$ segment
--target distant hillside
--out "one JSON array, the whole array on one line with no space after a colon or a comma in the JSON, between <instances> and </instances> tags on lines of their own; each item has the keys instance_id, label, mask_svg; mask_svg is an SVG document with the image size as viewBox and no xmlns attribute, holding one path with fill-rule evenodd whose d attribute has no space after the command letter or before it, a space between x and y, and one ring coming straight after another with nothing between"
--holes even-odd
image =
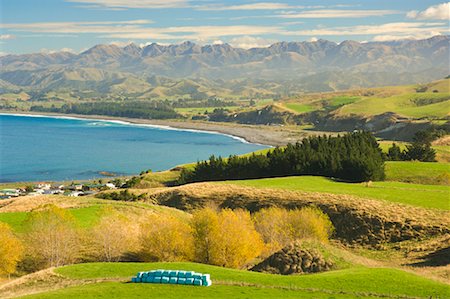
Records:
<instances>
[{"instance_id":1,"label":"distant hillside","mask_svg":"<svg viewBox=\"0 0 450 299\"><path fill-rule=\"evenodd\" d=\"M91 91L104 94L123 94L141 97L161 98L187 96L197 98L205 98L209 96L272 96L315 91L332 91L353 88L428 82L448 75L449 57L450 57L449 36L436 36L430 39L413 41L359 43L354 41L345 41L339 44L325 40L320 40L313 42L282 42L274 44L267 48L255 48L247 50L232 47L228 44L200 46L191 42L166 46L153 43L142 48L134 44L123 47L112 45L97 45L86 51L79 54L64 52L45 54L7 55L0 58L0 93L34 90L50 90Z\"/></svg>"}]
</instances>

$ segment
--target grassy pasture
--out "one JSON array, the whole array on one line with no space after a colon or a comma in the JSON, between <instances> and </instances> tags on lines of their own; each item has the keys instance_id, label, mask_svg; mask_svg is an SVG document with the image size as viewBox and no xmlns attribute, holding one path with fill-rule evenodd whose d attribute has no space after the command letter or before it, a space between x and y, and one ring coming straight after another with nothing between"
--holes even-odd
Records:
<instances>
[{"instance_id":1,"label":"grassy pasture","mask_svg":"<svg viewBox=\"0 0 450 299\"><path fill-rule=\"evenodd\" d=\"M436 184L446 185L450 184L450 163L419 162L415 161L392 161L386 163L386 180L420 184Z\"/></svg>"},{"instance_id":2,"label":"grassy pasture","mask_svg":"<svg viewBox=\"0 0 450 299\"><path fill-rule=\"evenodd\" d=\"M399 182L372 182L369 187L364 183L351 183L337 182L327 178L312 176L299 176L297 177L290 177L232 181L221 182L221 184L230 184L260 188L269 188L309 192L319 192L337 194L347 194L365 198L369 198L405 204L419 207L440 209L443 210L450 210L448 191L448 186L412 184Z\"/></svg>"},{"instance_id":3,"label":"grassy pasture","mask_svg":"<svg viewBox=\"0 0 450 299\"><path fill-rule=\"evenodd\" d=\"M299 114L309 112L316 110L317 110L314 106L306 104L303 104L297 103L288 102L283 105L288 109L294 112Z\"/></svg>"},{"instance_id":4,"label":"grassy pasture","mask_svg":"<svg viewBox=\"0 0 450 299\"><path fill-rule=\"evenodd\" d=\"M101 208L100 204L89 207L70 209L71 214L73 215L76 220L78 225L82 228L88 228L92 226L98 218L98 214ZM0 221L8 224L17 232L23 232L24 228L23 224L27 217L28 212L7 212L3 213L0 213Z\"/></svg>"},{"instance_id":5,"label":"grassy pasture","mask_svg":"<svg viewBox=\"0 0 450 299\"><path fill-rule=\"evenodd\" d=\"M444 298L450 290L448 285L430 280L416 275L399 270L386 268L375 268L357 267L317 274L289 276L274 275L229 269L213 266L191 263L92 263L68 266L56 269L57 273L69 279L106 279L111 281L98 283L81 285L26 297L27 298L131 298L144 297L151 293L153 298L301 298L353 298L385 296L390 297L397 297L412 296L422 298L437 297ZM191 270L204 273L210 273L214 285L208 288L200 287L126 283L139 271L157 269L166 269L176 269Z\"/></svg>"},{"instance_id":6,"label":"grassy pasture","mask_svg":"<svg viewBox=\"0 0 450 299\"><path fill-rule=\"evenodd\" d=\"M366 116L382 114L388 111L397 113L408 117L419 118L423 117L440 118L448 116L448 107L450 99L450 93L410 93L406 94L396 95L384 98L376 97L369 97L351 104L343 106L339 110L339 114L344 115L349 115L353 114ZM419 101L429 101L431 104L416 104L421 102Z\"/></svg>"}]
</instances>

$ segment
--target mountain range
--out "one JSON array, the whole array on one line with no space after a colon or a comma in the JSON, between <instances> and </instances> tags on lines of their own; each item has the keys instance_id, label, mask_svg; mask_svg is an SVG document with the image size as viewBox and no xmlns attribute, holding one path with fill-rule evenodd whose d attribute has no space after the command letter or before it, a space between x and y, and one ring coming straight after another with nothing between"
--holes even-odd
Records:
<instances>
[{"instance_id":1,"label":"mountain range","mask_svg":"<svg viewBox=\"0 0 450 299\"><path fill-rule=\"evenodd\" d=\"M367 42L345 41L338 43L321 39L313 42L279 42L265 48L242 49L233 47L228 44L200 45L190 42L173 45L162 45L153 43L143 47L132 44L122 47L111 44L99 44L79 54L67 52L41 53L18 55L8 55L0 57L0 93L36 90L37 91L93 91L100 94L124 94L144 98L148 97L195 96L202 97L231 95L251 96L264 95L271 96L314 91L329 91L360 87L417 83L441 78L449 75L450 57L450 36L443 35L421 40L410 40L386 42Z\"/></svg>"}]
</instances>

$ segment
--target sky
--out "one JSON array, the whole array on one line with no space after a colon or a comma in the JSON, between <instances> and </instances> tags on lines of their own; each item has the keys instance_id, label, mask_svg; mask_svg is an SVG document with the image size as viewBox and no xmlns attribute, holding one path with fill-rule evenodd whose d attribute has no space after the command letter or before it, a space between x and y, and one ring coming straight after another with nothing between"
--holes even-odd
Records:
<instances>
[{"instance_id":1,"label":"sky","mask_svg":"<svg viewBox=\"0 0 450 299\"><path fill-rule=\"evenodd\" d=\"M260 1L248 0L241 1L227 0L56 0L0 0L0 55L41 52L68 51L79 53L97 44L116 44L122 46L133 42L141 46L154 42L162 44L175 44L188 40L200 44L228 43L235 47L247 48L268 46L279 41L314 41L321 38L337 42L345 40L354 40L362 42L407 39L420 39L442 34L450 34L450 2L431 0L271 0Z\"/></svg>"}]
</instances>

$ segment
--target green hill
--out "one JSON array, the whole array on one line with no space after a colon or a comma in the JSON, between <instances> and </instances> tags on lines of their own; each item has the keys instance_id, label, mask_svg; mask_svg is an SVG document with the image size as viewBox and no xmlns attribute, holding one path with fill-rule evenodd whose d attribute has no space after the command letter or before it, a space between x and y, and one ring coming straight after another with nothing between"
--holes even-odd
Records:
<instances>
[{"instance_id":1,"label":"green hill","mask_svg":"<svg viewBox=\"0 0 450 299\"><path fill-rule=\"evenodd\" d=\"M396 298L403 297L426 298L445 298L450 290L448 285L418 276L414 274L399 270L386 268L371 268L360 266L320 274L293 276L283 276L228 269L212 266L190 263L95 263L69 266L56 269L53 278L53 286L47 286L51 290L46 292L44 286L42 292L22 298L134 298L151 296L151 298L344 298L379 297ZM150 284L138 284L128 283L133 275L139 271L157 269L180 269L191 270L204 273L210 273L213 283L212 287L198 287ZM27 288L33 288L33 281L22 289L22 294L26 294ZM34 284L40 284L34 280Z\"/></svg>"}]
</instances>

